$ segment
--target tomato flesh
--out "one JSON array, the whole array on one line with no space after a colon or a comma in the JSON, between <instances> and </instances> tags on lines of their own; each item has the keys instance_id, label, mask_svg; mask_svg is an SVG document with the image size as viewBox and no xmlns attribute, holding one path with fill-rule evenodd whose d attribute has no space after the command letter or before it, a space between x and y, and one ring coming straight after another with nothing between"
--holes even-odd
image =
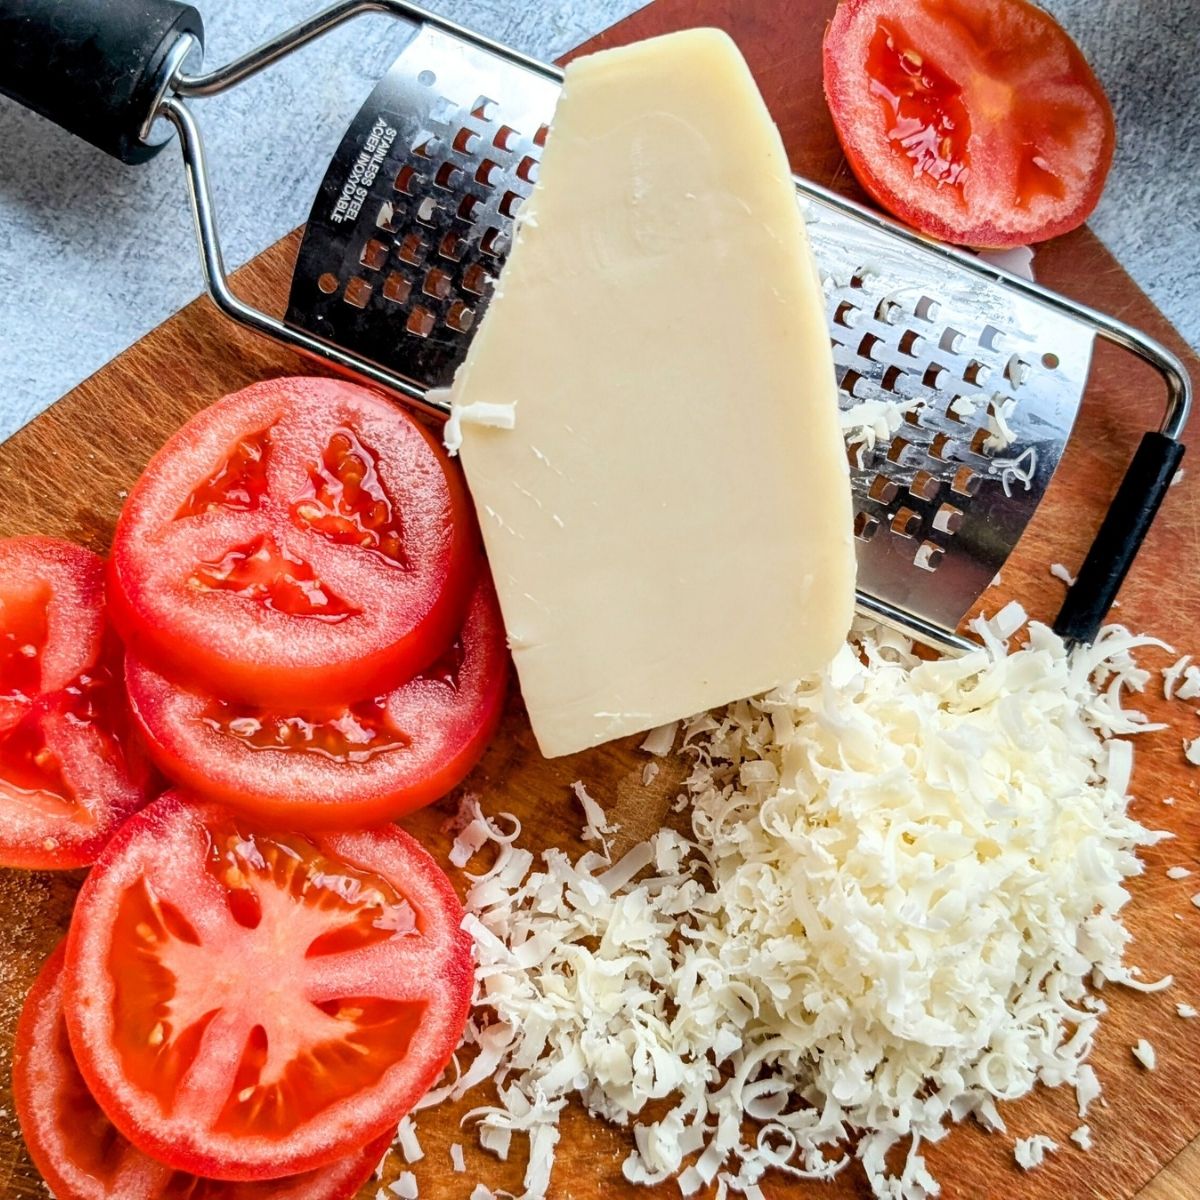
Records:
<instances>
[{"instance_id":1,"label":"tomato flesh","mask_svg":"<svg viewBox=\"0 0 1200 1200\"><path fill-rule=\"evenodd\" d=\"M375 695L426 666L446 645L462 618L479 555L464 483L431 434L389 400L360 387L329 379L297 378L262 382L218 402L194 418L161 449L131 493L116 530L110 568L110 595L115 620L128 645L166 675L216 693L259 703L326 704L330 697L353 699Z\"/></svg>"},{"instance_id":2,"label":"tomato flesh","mask_svg":"<svg viewBox=\"0 0 1200 1200\"><path fill-rule=\"evenodd\" d=\"M14 1053L13 1088L22 1132L31 1157L58 1200L349 1200L370 1177L391 1141L387 1135L325 1168L298 1176L252 1183L230 1183L199 1178L157 1162L132 1146L114 1127L90 1093L72 1054L63 1007L62 971L64 955L61 945L44 965L28 995L19 1022Z\"/></svg>"},{"instance_id":3,"label":"tomato flesh","mask_svg":"<svg viewBox=\"0 0 1200 1200\"><path fill-rule=\"evenodd\" d=\"M477 581L462 629L438 661L389 693L361 701L306 708L253 705L179 687L131 655L126 662L126 681L132 707L154 759L168 777L199 794L303 828L367 824L393 818L438 798L460 782L482 755L501 717L507 688L508 656L502 621L491 582L484 571Z\"/></svg>"},{"instance_id":4,"label":"tomato flesh","mask_svg":"<svg viewBox=\"0 0 1200 1200\"><path fill-rule=\"evenodd\" d=\"M215 805L193 803L173 792L128 823L102 857L82 889L67 947L66 1010L71 1042L83 1074L116 1127L140 1149L178 1169L228 1180L264 1179L302 1172L334 1161L394 1125L437 1079L462 1033L471 993L470 941L460 928L463 912L446 877L422 848L395 826L319 838L272 832Z\"/></svg>"},{"instance_id":5,"label":"tomato flesh","mask_svg":"<svg viewBox=\"0 0 1200 1200\"><path fill-rule=\"evenodd\" d=\"M1102 88L1075 44L1050 16L1024 0L842 0L826 35L824 49L825 90L839 138L856 176L876 201L912 225L942 239L968 245L1002 247L1043 240L1081 225L1096 205L1111 163L1115 141L1112 111Z\"/></svg>"},{"instance_id":6,"label":"tomato flesh","mask_svg":"<svg viewBox=\"0 0 1200 1200\"><path fill-rule=\"evenodd\" d=\"M30 868L83 866L91 862L123 819L147 802L155 780L131 725L123 686L124 672L119 644L105 629L102 561L86 550L50 539L0 540L0 864Z\"/></svg>"}]
</instances>

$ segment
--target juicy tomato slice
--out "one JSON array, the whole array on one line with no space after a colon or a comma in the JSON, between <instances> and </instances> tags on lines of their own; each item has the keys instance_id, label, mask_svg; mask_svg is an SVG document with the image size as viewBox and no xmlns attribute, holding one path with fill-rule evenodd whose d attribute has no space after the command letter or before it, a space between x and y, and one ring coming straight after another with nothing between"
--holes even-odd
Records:
<instances>
[{"instance_id":1,"label":"juicy tomato slice","mask_svg":"<svg viewBox=\"0 0 1200 1200\"><path fill-rule=\"evenodd\" d=\"M1111 164L1116 139L1113 114L1104 90L1076 45L1052 17L1026 0L841 0L824 41L824 89L843 149L859 181L879 204L913 226L945 241L980 247L1007 247L1045 240L1081 225L1096 206Z\"/></svg>"},{"instance_id":2,"label":"juicy tomato slice","mask_svg":"<svg viewBox=\"0 0 1200 1200\"><path fill-rule=\"evenodd\" d=\"M122 820L149 800L154 777L129 720L119 643L106 629L102 559L77 546L45 538L18 538L0 542L0 865L30 868L69 868L91 863Z\"/></svg>"},{"instance_id":3,"label":"juicy tomato slice","mask_svg":"<svg viewBox=\"0 0 1200 1200\"><path fill-rule=\"evenodd\" d=\"M317 1169L392 1129L438 1078L462 1035L472 988L471 941L461 928L463 912L449 880L424 848L395 826L317 837L269 831L223 808L169 793L124 825L83 884L67 939L65 1009L72 1048L88 1086L121 1134L159 1162L208 1178L251 1181Z\"/></svg>"},{"instance_id":4,"label":"juicy tomato slice","mask_svg":"<svg viewBox=\"0 0 1200 1200\"><path fill-rule=\"evenodd\" d=\"M326 703L330 697L368 697L427 666L448 644L462 619L478 555L465 484L434 438L409 415L377 394L348 383L320 378L286 378L260 383L219 401L186 424L155 457L131 493L117 527L110 565L110 597L116 622L130 648L168 675L223 694L260 702Z\"/></svg>"},{"instance_id":5,"label":"juicy tomato slice","mask_svg":"<svg viewBox=\"0 0 1200 1200\"><path fill-rule=\"evenodd\" d=\"M490 578L481 570L460 632L438 661L396 689L373 699L316 708L265 708L180 688L131 655L126 660L126 679L131 705L155 761L169 778L196 793L298 828L347 827L389 820L438 799L460 783L482 755L501 717L506 693L508 656L503 624Z\"/></svg>"},{"instance_id":6,"label":"juicy tomato slice","mask_svg":"<svg viewBox=\"0 0 1200 1200\"><path fill-rule=\"evenodd\" d=\"M159 1163L135 1148L115 1129L89 1091L71 1050L64 1013L62 974L64 953L61 945L46 962L27 997L17 1029L13 1063L13 1092L21 1128L31 1158L58 1200L350 1200L371 1175L390 1145L388 1135L324 1168L296 1176L249 1183L229 1183L200 1178Z\"/></svg>"}]
</instances>

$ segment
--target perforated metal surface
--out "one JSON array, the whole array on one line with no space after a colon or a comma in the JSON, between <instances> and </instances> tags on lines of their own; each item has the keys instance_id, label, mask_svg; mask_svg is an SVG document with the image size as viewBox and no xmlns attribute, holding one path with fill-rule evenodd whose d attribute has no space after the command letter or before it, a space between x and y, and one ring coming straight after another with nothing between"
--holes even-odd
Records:
<instances>
[{"instance_id":1,"label":"perforated metal surface","mask_svg":"<svg viewBox=\"0 0 1200 1200\"><path fill-rule=\"evenodd\" d=\"M797 183L825 290L853 479L860 590L942 629L952 630L999 569L1021 534L1051 478L1081 401L1090 362L1093 334L1087 326L874 226ZM448 384L462 359L508 249L514 211L536 181L537 165L559 90L557 79L424 25L374 92L347 134L317 197L301 251L287 321L389 366L426 389Z\"/></svg>"}]
</instances>

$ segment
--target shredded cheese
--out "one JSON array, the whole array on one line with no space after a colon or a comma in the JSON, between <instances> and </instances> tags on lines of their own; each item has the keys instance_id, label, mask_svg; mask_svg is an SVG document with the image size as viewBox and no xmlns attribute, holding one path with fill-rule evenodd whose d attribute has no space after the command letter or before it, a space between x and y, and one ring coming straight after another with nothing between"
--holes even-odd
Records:
<instances>
[{"instance_id":1,"label":"shredded cheese","mask_svg":"<svg viewBox=\"0 0 1200 1200\"><path fill-rule=\"evenodd\" d=\"M410 1164L419 1161L425 1156L417 1136L415 1123L411 1115L406 1115L398 1125L396 1142L406 1162Z\"/></svg>"},{"instance_id":2,"label":"shredded cheese","mask_svg":"<svg viewBox=\"0 0 1200 1200\"><path fill-rule=\"evenodd\" d=\"M455 457L462 445L462 427L465 423L510 430L516 427L516 406L512 404L476 401L465 405L454 404L443 431L443 443L450 457ZM438 389L439 395L449 394L449 389Z\"/></svg>"},{"instance_id":3,"label":"shredded cheese","mask_svg":"<svg viewBox=\"0 0 1200 1200\"><path fill-rule=\"evenodd\" d=\"M1190 741L1185 740L1183 746L1186 759L1191 765L1200 766L1200 737Z\"/></svg>"},{"instance_id":4,"label":"shredded cheese","mask_svg":"<svg viewBox=\"0 0 1200 1200\"><path fill-rule=\"evenodd\" d=\"M417 1200L419 1193L415 1175L411 1172L406 1171L401 1173L397 1179L389 1185L390 1191L401 1200Z\"/></svg>"},{"instance_id":5,"label":"shredded cheese","mask_svg":"<svg viewBox=\"0 0 1200 1200\"><path fill-rule=\"evenodd\" d=\"M1086 1152L1091 1150L1093 1145L1090 1128L1087 1124L1082 1124L1073 1131L1069 1136L1070 1140L1076 1144L1080 1149Z\"/></svg>"},{"instance_id":6,"label":"shredded cheese","mask_svg":"<svg viewBox=\"0 0 1200 1200\"><path fill-rule=\"evenodd\" d=\"M1054 577L1062 582L1068 587L1072 587L1077 583L1077 578L1062 564L1056 562L1050 566L1049 573Z\"/></svg>"},{"instance_id":7,"label":"shredded cheese","mask_svg":"<svg viewBox=\"0 0 1200 1200\"><path fill-rule=\"evenodd\" d=\"M1133 1056L1146 1070L1153 1071L1156 1067L1156 1053L1153 1047L1146 1039L1141 1038L1132 1049Z\"/></svg>"},{"instance_id":8,"label":"shredded cheese","mask_svg":"<svg viewBox=\"0 0 1200 1200\"><path fill-rule=\"evenodd\" d=\"M1182 1002L1177 1004L1176 1008L1177 1014L1180 1018L1189 1019L1193 1019L1197 1017L1197 1010L1192 1005Z\"/></svg>"},{"instance_id":9,"label":"shredded cheese","mask_svg":"<svg viewBox=\"0 0 1200 1200\"><path fill-rule=\"evenodd\" d=\"M1018 1166L1025 1171L1035 1169L1043 1164L1046 1154L1055 1152L1059 1149L1058 1144L1052 1139L1044 1135L1037 1134L1028 1138L1018 1139L1014 1146L1014 1156Z\"/></svg>"},{"instance_id":10,"label":"shredded cheese","mask_svg":"<svg viewBox=\"0 0 1200 1200\"><path fill-rule=\"evenodd\" d=\"M1172 880L1181 880L1190 877L1192 873L1188 868L1181 866L1173 866L1166 869L1166 873L1167 877Z\"/></svg>"},{"instance_id":11,"label":"shredded cheese","mask_svg":"<svg viewBox=\"0 0 1200 1200\"><path fill-rule=\"evenodd\" d=\"M614 863L605 845L573 862L556 848L534 858L476 804L464 828L481 822L496 850L492 866L471 879L466 926L476 940L478 999L463 1051L474 1060L424 1103L462 1094L494 1075L497 1099L470 1112L484 1149L505 1158L514 1134L529 1138L526 1200L547 1196L561 1109L575 1096L594 1114L632 1128L634 1149L623 1166L627 1180L654 1185L674 1176L685 1195L710 1185L752 1196L769 1168L805 1179L828 1179L857 1157L877 1198L921 1200L938 1194L920 1148L969 1115L989 1130L1004 1130L997 1103L1024 1095L1037 1083L1074 1086L1081 1118L1101 1091L1087 1058L1104 1005L1093 989L1112 981L1148 992L1171 982L1144 983L1122 960L1130 937L1119 921L1127 878L1142 871L1136 848L1162 840L1126 812L1133 749L1121 736L1153 727L1121 701L1146 683L1130 652L1151 642L1114 625L1072 653L1045 626L1031 625L1027 645L1010 654L1006 643L1026 618L1017 605L977 627L984 645L961 658L923 662L900 634L866 625L824 673L686 723L688 832L664 829ZM577 785L588 829L598 832L604 811ZM1026 1140L1030 1160L1056 1147L1037 1136ZM898 1166L888 1154L904 1138L910 1147Z\"/></svg>"}]
</instances>

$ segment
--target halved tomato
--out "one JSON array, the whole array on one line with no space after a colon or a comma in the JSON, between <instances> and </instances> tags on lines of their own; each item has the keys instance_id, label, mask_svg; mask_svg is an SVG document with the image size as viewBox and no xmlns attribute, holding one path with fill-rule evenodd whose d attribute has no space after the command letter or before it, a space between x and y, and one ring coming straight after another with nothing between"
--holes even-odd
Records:
<instances>
[{"instance_id":1,"label":"halved tomato","mask_svg":"<svg viewBox=\"0 0 1200 1200\"><path fill-rule=\"evenodd\" d=\"M978 247L1007 247L1045 240L1081 225L1096 206L1111 164L1116 139L1113 114L1105 92L1075 43L1050 15L1026 0L842 0L824 38L824 80L826 97L847 159L862 185L880 205L914 227L948 242Z\"/></svg>"},{"instance_id":2,"label":"halved tomato","mask_svg":"<svg viewBox=\"0 0 1200 1200\"><path fill-rule=\"evenodd\" d=\"M13 1092L22 1133L31 1158L58 1200L349 1200L370 1177L390 1145L388 1134L331 1165L302 1175L249 1183L230 1183L203 1179L167 1167L137 1150L116 1130L91 1095L75 1061L69 1041L63 1005L62 973L64 954L62 944L45 963L27 997L17 1029L13 1061Z\"/></svg>"},{"instance_id":3,"label":"halved tomato","mask_svg":"<svg viewBox=\"0 0 1200 1200\"><path fill-rule=\"evenodd\" d=\"M90 1089L121 1134L153 1158L205 1177L235 1180L271 1178L321 1168L394 1127L440 1075L464 1030L472 989L471 940L462 929L463 912L450 882L429 854L396 826L317 837L272 832L216 805L193 803L171 792L123 826L82 886L67 942L65 1008L72 1049Z\"/></svg>"},{"instance_id":4,"label":"halved tomato","mask_svg":"<svg viewBox=\"0 0 1200 1200\"><path fill-rule=\"evenodd\" d=\"M481 757L499 721L506 693L508 656L503 625L490 577L482 570L460 634L437 662L391 692L370 700L308 708L268 709L181 688L130 655L125 666L130 702L156 763L171 779L197 793L289 825L305 828L344 827L382 822L434 801L457 785Z\"/></svg>"},{"instance_id":5,"label":"halved tomato","mask_svg":"<svg viewBox=\"0 0 1200 1200\"><path fill-rule=\"evenodd\" d=\"M118 627L130 648L168 674L221 694L262 702L312 703L377 694L436 660L461 622L479 554L464 483L432 435L396 405L365 389L325 378L289 378L260 383L219 401L189 422L158 453L132 491L117 526L111 557L110 598Z\"/></svg>"},{"instance_id":6,"label":"halved tomato","mask_svg":"<svg viewBox=\"0 0 1200 1200\"><path fill-rule=\"evenodd\" d=\"M153 790L153 773L132 729L124 692L120 645L106 627L102 559L77 546L44 537L0 540L0 865L29 868L69 868L91 863L122 820L146 802Z\"/></svg>"}]
</instances>

